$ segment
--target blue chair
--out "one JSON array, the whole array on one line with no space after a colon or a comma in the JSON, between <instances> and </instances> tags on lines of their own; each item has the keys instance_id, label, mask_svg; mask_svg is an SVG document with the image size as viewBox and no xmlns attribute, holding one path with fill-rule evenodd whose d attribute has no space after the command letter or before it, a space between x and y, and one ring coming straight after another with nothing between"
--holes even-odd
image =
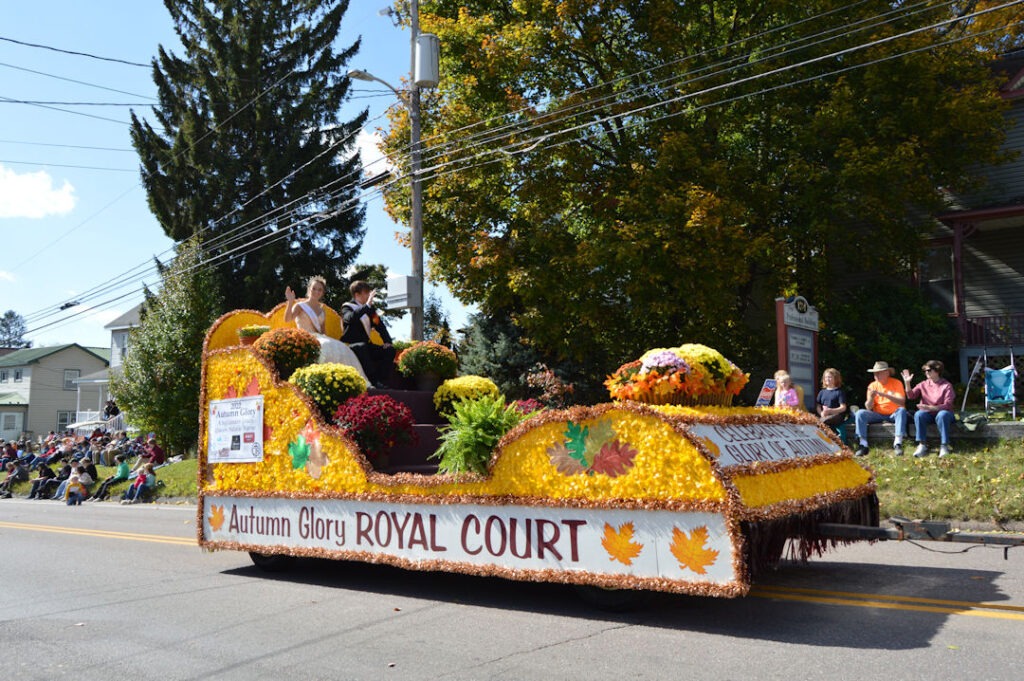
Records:
<instances>
[{"instance_id":1,"label":"blue chair","mask_svg":"<svg viewBox=\"0 0 1024 681\"><path fill-rule=\"evenodd\" d=\"M999 409L1011 412L1014 419L1016 418L1015 377L1016 373L1013 365L1000 369L985 368L985 404L986 416Z\"/></svg>"}]
</instances>

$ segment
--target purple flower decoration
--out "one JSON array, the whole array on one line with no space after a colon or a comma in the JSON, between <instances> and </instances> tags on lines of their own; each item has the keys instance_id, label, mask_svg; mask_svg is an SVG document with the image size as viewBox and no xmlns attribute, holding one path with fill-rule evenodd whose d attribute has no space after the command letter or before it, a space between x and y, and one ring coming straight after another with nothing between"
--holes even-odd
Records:
<instances>
[{"instance_id":1,"label":"purple flower decoration","mask_svg":"<svg viewBox=\"0 0 1024 681\"><path fill-rule=\"evenodd\" d=\"M686 361L679 357L669 350L665 350L652 355L644 360L641 367L643 371L650 371L655 370L660 373L666 371L678 371L682 373L688 372L690 368Z\"/></svg>"}]
</instances>

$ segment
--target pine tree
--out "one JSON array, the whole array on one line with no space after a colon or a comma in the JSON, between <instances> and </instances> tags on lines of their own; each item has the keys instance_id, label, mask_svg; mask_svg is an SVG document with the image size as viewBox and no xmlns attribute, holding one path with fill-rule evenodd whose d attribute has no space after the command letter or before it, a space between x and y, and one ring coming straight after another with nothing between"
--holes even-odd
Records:
<instances>
[{"instance_id":1,"label":"pine tree","mask_svg":"<svg viewBox=\"0 0 1024 681\"><path fill-rule=\"evenodd\" d=\"M139 427L145 432L152 431L175 452L182 453L195 447L198 440L198 415L203 341L207 330L219 314L220 302L213 290L212 273L202 266L202 252L195 238L179 245L176 259L168 266L161 266L162 287L155 295L147 290L140 325L132 330L122 372L112 375L111 391L130 423Z\"/></svg>"},{"instance_id":2,"label":"pine tree","mask_svg":"<svg viewBox=\"0 0 1024 681\"><path fill-rule=\"evenodd\" d=\"M31 347L31 342L24 339L24 336L27 331L24 318L13 310L7 310L0 319L0 348L27 348Z\"/></svg>"},{"instance_id":3,"label":"pine tree","mask_svg":"<svg viewBox=\"0 0 1024 681\"><path fill-rule=\"evenodd\" d=\"M349 2L324 0L253 0L242 4L229 0L164 0L184 49L181 57L161 46L152 66L160 102L153 110L155 124L132 114L131 139L140 156L142 179L151 209L168 236L179 241L200 234L206 257L216 264L215 282L229 308L268 309L281 300L285 286L304 287L308 274L323 274L330 285L338 285L362 242L364 210L355 202L360 159L353 157L354 135L365 121L366 111L348 123L337 120L350 88L345 66L358 49L359 41L338 52L333 46Z\"/></svg>"}]
</instances>

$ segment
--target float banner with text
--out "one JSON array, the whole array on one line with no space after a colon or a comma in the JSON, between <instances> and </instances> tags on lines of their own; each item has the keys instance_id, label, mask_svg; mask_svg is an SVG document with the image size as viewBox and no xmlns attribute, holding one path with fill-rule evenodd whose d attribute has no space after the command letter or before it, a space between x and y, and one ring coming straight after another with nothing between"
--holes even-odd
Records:
<instances>
[{"instance_id":1,"label":"float banner with text","mask_svg":"<svg viewBox=\"0 0 1024 681\"><path fill-rule=\"evenodd\" d=\"M808 424L739 424L717 425L699 424L690 427L689 432L703 443L718 460L720 466L724 467L759 462L774 461L828 454L842 454L842 449L830 438L821 432L817 426Z\"/></svg>"},{"instance_id":2,"label":"float banner with text","mask_svg":"<svg viewBox=\"0 0 1024 681\"><path fill-rule=\"evenodd\" d=\"M208 448L207 455L209 463L235 462L259 462L263 460L263 428L264 400L263 396L248 397L219 400L211 400L209 404L208 433Z\"/></svg>"},{"instance_id":3,"label":"float banner with text","mask_svg":"<svg viewBox=\"0 0 1024 681\"><path fill-rule=\"evenodd\" d=\"M723 517L716 513L453 504L403 504L354 500L317 500L207 496L203 500L203 536L209 542L236 542L246 545L315 549L345 558L349 553L388 556L414 561L439 561L525 570L557 570L727 584L733 581L733 547Z\"/></svg>"}]
</instances>

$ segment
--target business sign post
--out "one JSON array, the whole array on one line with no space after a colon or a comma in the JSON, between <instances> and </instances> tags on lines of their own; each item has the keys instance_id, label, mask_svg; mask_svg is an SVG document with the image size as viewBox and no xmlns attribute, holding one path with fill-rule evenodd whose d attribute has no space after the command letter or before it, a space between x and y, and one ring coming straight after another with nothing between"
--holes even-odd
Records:
<instances>
[{"instance_id":1,"label":"business sign post","mask_svg":"<svg viewBox=\"0 0 1024 681\"><path fill-rule=\"evenodd\" d=\"M818 343L819 317L817 310L801 296L789 298L776 298L777 339L778 343L778 366L786 370L790 375L794 384L802 387L804 396L804 406L813 413L817 391Z\"/></svg>"}]
</instances>

